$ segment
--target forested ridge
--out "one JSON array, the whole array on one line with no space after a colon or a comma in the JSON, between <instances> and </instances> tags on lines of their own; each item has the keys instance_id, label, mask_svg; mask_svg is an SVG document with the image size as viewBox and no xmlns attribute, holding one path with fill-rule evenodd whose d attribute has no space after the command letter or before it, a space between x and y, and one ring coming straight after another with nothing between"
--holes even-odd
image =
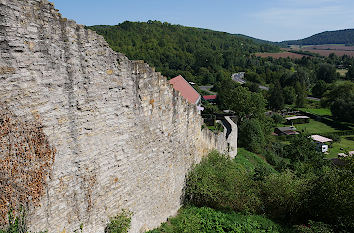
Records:
<instances>
[{"instance_id":1,"label":"forested ridge","mask_svg":"<svg viewBox=\"0 0 354 233\"><path fill-rule=\"evenodd\" d=\"M354 43L354 29L344 29L346 30L328 31L322 32L306 38L299 40L284 41L283 44L290 45L313 45L334 44L340 44L353 45Z\"/></svg>"},{"instance_id":2,"label":"forested ridge","mask_svg":"<svg viewBox=\"0 0 354 233\"><path fill-rule=\"evenodd\" d=\"M251 55L256 52L270 52L280 50L277 46L267 43L261 43L260 41L240 35L234 35L227 33L198 28L187 27L179 25L174 25L157 21L139 22L132 22L127 21L115 26L100 25L87 27L104 36L107 42L109 43L113 50L124 53L129 58L143 60L155 67L157 71L170 78L181 74L189 81L193 81L199 84L214 84L222 75L222 73L228 73L245 70L247 68L251 67L252 60Z\"/></svg>"}]
</instances>

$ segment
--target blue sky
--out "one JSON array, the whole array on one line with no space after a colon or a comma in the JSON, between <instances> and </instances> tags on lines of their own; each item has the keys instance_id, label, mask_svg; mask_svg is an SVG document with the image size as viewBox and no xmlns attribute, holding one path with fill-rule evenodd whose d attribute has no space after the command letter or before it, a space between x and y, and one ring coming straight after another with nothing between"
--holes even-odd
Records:
<instances>
[{"instance_id":1,"label":"blue sky","mask_svg":"<svg viewBox=\"0 0 354 233\"><path fill-rule=\"evenodd\" d=\"M140 21L155 20L188 26L205 28L232 33L238 33L273 41L278 41L304 38L323 31L354 28L354 0L172 0L55 0L51 0L64 16L74 20L81 24L89 25L102 24L115 25L126 20L133 21Z\"/></svg>"}]
</instances>

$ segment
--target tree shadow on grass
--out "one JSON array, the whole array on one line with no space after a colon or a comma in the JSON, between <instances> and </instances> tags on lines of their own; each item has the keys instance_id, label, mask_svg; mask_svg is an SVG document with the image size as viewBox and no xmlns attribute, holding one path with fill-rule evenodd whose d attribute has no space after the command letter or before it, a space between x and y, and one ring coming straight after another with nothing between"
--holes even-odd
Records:
<instances>
[{"instance_id":1,"label":"tree shadow on grass","mask_svg":"<svg viewBox=\"0 0 354 233\"><path fill-rule=\"evenodd\" d=\"M345 137L345 139L352 141L354 141L354 136L349 136Z\"/></svg>"}]
</instances>

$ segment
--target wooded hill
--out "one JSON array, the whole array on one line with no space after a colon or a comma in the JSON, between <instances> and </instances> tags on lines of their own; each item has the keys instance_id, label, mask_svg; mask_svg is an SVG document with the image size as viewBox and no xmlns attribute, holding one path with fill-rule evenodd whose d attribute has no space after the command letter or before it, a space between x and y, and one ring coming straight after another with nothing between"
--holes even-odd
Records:
<instances>
[{"instance_id":1,"label":"wooded hill","mask_svg":"<svg viewBox=\"0 0 354 233\"><path fill-rule=\"evenodd\" d=\"M337 44L354 45L354 29L346 29L344 30L331 31L327 31L320 33L316 34L307 38L299 40L284 41L280 44L291 45L314 45L333 44Z\"/></svg>"},{"instance_id":2,"label":"wooded hill","mask_svg":"<svg viewBox=\"0 0 354 233\"><path fill-rule=\"evenodd\" d=\"M203 29L170 24L157 21L139 22L132 22L127 21L115 26L100 25L87 27L104 36L106 40L115 51L121 52L129 57L127 58L143 60L155 67L157 71L170 78L182 74L188 81L192 81L201 84L213 84L223 76L229 76L231 72L242 71L249 66L252 62L251 54L258 52L271 52L280 50L277 46L266 43L262 43L253 39L243 36Z\"/></svg>"}]
</instances>

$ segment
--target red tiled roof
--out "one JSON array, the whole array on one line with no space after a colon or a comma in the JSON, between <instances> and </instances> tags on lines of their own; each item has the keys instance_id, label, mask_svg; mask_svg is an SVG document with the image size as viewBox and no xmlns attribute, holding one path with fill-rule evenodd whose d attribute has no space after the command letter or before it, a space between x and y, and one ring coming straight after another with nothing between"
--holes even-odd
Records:
<instances>
[{"instance_id":1,"label":"red tiled roof","mask_svg":"<svg viewBox=\"0 0 354 233\"><path fill-rule=\"evenodd\" d=\"M206 95L202 97L206 100L215 100L217 96L215 95Z\"/></svg>"},{"instance_id":2,"label":"red tiled roof","mask_svg":"<svg viewBox=\"0 0 354 233\"><path fill-rule=\"evenodd\" d=\"M200 97L199 93L180 75L168 81L170 82L168 83L172 84L174 89L180 92L183 97L191 103L196 104Z\"/></svg>"}]
</instances>

